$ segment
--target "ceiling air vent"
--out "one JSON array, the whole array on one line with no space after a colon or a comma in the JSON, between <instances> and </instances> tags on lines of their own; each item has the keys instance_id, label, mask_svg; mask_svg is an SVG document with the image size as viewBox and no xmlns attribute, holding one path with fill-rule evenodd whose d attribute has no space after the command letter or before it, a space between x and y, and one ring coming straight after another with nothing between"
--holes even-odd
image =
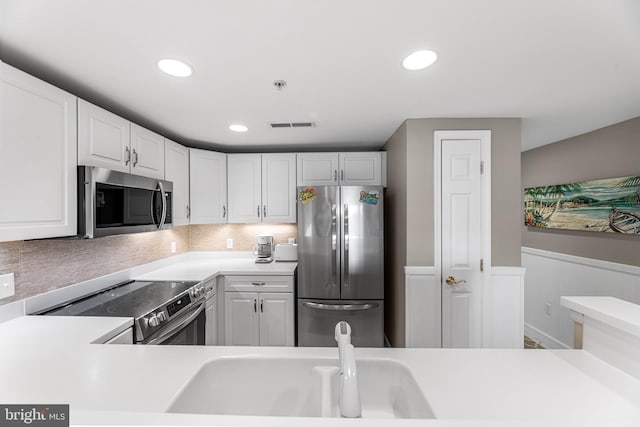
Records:
<instances>
[{"instance_id":1,"label":"ceiling air vent","mask_svg":"<svg viewBox=\"0 0 640 427\"><path fill-rule=\"evenodd\" d=\"M270 123L271 128L295 128L310 127L314 127L316 126L315 122L293 122L289 123Z\"/></svg>"}]
</instances>

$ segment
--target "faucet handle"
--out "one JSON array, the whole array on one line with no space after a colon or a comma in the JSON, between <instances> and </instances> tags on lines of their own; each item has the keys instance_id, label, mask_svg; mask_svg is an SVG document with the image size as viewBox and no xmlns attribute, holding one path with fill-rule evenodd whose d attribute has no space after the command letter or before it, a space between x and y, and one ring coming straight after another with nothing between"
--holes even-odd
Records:
<instances>
[{"instance_id":1,"label":"faucet handle","mask_svg":"<svg viewBox=\"0 0 640 427\"><path fill-rule=\"evenodd\" d=\"M335 339L339 346L342 345L351 343L351 328L349 324L345 321L341 321L336 324L335 329Z\"/></svg>"}]
</instances>

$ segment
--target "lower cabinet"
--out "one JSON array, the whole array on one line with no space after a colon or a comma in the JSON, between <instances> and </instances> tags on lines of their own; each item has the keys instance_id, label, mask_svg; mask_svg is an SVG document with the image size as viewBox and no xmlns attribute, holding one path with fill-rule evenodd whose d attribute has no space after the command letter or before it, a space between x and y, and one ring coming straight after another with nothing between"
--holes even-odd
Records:
<instances>
[{"instance_id":1,"label":"lower cabinet","mask_svg":"<svg viewBox=\"0 0 640 427\"><path fill-rule=\"evenodd\" d=\"M217 336L218 336L217 307L218 304L217 293L212 296L207 298L205 312L206 316L205 331L205 345L218 345L218 341Z\"/></svg>"},{"instance_id":2,"label":"lower cabinet","mask_svg":"<svg viewBox=\"0 0 640 427\"><path fill-rule=\"evenodd\" d=\"M224 317L225 345L280 346L294 346L294 307L293 278L263 278L258 277L251 279L245 276L239 280L235 279L228 280L225 285L224 304ZM243 291L249 286L260 290L250 292ZM282 287L282 282L292 282L290 287ZM275 288L276 292L269 292L270 288ZM292 292L282 292L288 289Z\"/></svg>"}]
</instances>

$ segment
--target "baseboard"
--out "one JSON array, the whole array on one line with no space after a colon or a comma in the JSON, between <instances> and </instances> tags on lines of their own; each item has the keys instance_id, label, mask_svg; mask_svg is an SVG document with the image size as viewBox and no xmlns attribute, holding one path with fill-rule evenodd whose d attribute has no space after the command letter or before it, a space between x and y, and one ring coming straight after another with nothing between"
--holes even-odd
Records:
<instances>
[{"instance_id":1,"label":"baseboard","mask_svg":"<svg viewBox=\"0 0 640 427\"><path fill-rule=\"evenodd\" d=\"M525 335L534 340L538 342L544 347L548 349L573 349L571 347L527 323L525 323L524 327Z\"/></svg>"}]
</instances>

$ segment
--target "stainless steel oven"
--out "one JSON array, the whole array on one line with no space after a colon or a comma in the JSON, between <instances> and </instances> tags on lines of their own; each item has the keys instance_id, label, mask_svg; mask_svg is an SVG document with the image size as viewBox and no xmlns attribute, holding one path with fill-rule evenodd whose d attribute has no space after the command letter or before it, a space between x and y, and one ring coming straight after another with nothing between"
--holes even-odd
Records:
<instances>
[{"instance_id":1,"label":"stainless steel oven","mask_svg":"<svg viewBox=\"0 0 640 427\"><path fill-rule=\"evenodd\" d=\"M205 325L206 321L205 302L203 299L200 303L191 308L186 312L167 323L165 327L154 334L145 340L137 343L138 344L180 345L205 345Z\"/></svg>"}]
</instances>

